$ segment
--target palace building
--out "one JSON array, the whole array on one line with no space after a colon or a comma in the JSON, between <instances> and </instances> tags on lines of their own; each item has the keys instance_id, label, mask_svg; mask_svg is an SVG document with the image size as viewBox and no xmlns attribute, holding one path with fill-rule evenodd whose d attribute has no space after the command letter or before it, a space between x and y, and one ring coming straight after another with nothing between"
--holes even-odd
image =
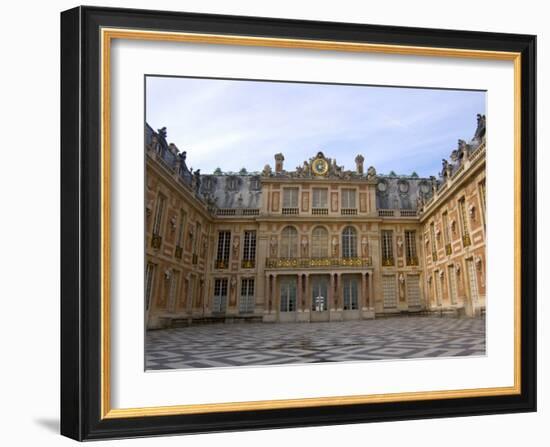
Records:
<instances>
[{"instance_id":1,"label":"palace building","mask_svg":"<svg viewBox=\"0 0 550 447\"><path fill-rule=\"evenodd\" d=\"M374 167L364 168L364 156L356 155L354 170L346 170L322 151L314 151L302 165L290 170L284 165L284 154L275 154L273 166L268 165L260 172L216 172L206 175L188 168L186 154L167 142L166 128L155 131L145 124L146 175L146 241L145 290L146 324L150 329L219 321L308 322L365 319L404 313L431 313L476 316L484 313L486 288L485 157L485 115L478 115L476 132L470 141L460 140L437 176L422 178L415 175L378 174Z\"/></svg>"}]
</instances>

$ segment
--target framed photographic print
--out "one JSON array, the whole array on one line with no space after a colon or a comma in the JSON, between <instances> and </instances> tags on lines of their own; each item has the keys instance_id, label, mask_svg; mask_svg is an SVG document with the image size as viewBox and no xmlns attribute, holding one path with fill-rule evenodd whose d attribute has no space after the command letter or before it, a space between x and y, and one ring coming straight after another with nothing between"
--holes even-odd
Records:
<instances>
[{"instance_id":1,"label":"framed photographic print","mask_svg":"<svg viewBox=\"0 0 550 447\"><path fill-rule=\"evenodd\" d=\"M61 121L62 223L61 434L80 440L536 411L536 337L535 36L153 11L80 7L61 13Z\"/></svg>"}]
</instances>

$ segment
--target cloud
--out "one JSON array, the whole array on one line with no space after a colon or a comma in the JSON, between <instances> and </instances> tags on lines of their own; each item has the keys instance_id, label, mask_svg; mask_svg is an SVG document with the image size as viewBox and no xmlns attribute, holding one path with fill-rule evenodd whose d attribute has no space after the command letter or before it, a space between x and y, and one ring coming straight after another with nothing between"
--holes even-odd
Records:
<instances>
[{"instance_id":1,"label":"cloud","mask_svg":"<svg viewBox=\"0 0 550 447\"><path fill-rule=\"evenodd\" d=\"M187 150L189 163L203 172L211 172L218 166L227 171L236 171L245 166L250 171L261 170L266 163L273 164L273 155L281 151L285 156L285 166L290 170L320 150L348 168L353 168L356 153L364 153L367 165L373 165L381 172L410 173L415 170L421 175L434 175L440 167L441 159L448 156L459 138L470 139L474 130L476 113L485 113L485 92L315 84L154 77L147 79L147 121L155 128L167 126L169 140L183 150Z\"/></svg>"}]
</instances>

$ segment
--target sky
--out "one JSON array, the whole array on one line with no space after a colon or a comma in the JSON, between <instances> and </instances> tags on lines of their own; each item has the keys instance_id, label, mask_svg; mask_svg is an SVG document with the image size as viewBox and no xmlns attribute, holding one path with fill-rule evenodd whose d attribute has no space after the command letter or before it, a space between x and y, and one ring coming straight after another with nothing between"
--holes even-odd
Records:
<instances>
[{"instance_id":1,"label":"sky","mask_svg":"<svg viewBox=\"0 0 550 447\"><path fill-rule=\"evenodd\" d=\"M285 156L284 168L290 171L322 150L326 157L335 159L346 169L355 170L355 158L357 154L363 154L365 167L374 166L378 173L387 174L392 171L400 175L410 175L413 171L422 177L436 175L441 169L441 160L448 157L456 147L458 139L470 140L475 133L477 113L485 114L486 100L485 92L475 91L296 83L236 80L226 80L168 77L146 77L146 120L153 129L167 128L167 141L173 143L181 150L186 150L188 166L207 174L219 167L225 172L246 169L250 172L261 171L266 164L274 165L274 154L281 152Z\"/></svg>"}]
</instances>

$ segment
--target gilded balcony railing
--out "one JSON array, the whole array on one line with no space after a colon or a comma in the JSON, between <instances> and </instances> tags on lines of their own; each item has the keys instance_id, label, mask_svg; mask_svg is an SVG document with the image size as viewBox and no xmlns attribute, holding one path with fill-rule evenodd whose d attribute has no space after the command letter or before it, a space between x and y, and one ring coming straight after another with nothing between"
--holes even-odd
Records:
<instances>
[{"instance_id":1,"label":"gilded balcony railing","mask_svg":"<svg viewBox=\"0 0 550 447\"><path fill-rule=\"evenodd\" d=\"M471 241L470 236L467 232L466 234L464 234L462 238L463 242L463 246L465 247L471 245Z\"/></svg>"},{"instance_id":2,"label":"gilded balcony railing","mask_svg":"<svg viewBox=\"0 0 550 447\"><path fill-rule=\"evenodd\" d=\"M409 266L417 266L419 265L419 261L417 256L406 257L406 265Z\"/></svg>"},{"instance_id":3,"label":"gilded balcony railing","mask_svg":"<svg viewBox=\"0 0 550 447\"><path fill-rule=\"evenodd\" d=\"M449 243L448 245L447 243L445 247L446 255L451 255L452 253L452 245Z\"/></svg>"},{"instance_id":4,"label":"gilded balcony railing","mask_svg":"<svg viewBox=\"0 0 550 447\"><path fill-rule=\"evenodd\" d=\"M370 267L372 264L372 259L369 257L362 258L356 257L351 258L266 258L266 267L271 269L282 268L319 268L328 267L332 268L353 267L357 268L364 267Z\"/></svg>"},{"instance_id":5,"label":"gilded balcony railing","mask_svg":"<svg viewBox=\"0 0 550 447\"><path fill-rule=\"evenodd\" d=\"M255 266L255 260L242 260L241 265L242 268L248 268L246 269L254 268Z\"/></svg>"},{"instance_id":6,"label":"gilded balcony railing","mask_svg":"<svg viewBox=\"0 0 550 447\"><path fill-rule=\"evenodd\" d=\"M222 259L220 260L216 260L215 263L215 268L218 269L226 269L229 267L229 263L228 260L224 260Z\"/></svg>"}]
</instances>

